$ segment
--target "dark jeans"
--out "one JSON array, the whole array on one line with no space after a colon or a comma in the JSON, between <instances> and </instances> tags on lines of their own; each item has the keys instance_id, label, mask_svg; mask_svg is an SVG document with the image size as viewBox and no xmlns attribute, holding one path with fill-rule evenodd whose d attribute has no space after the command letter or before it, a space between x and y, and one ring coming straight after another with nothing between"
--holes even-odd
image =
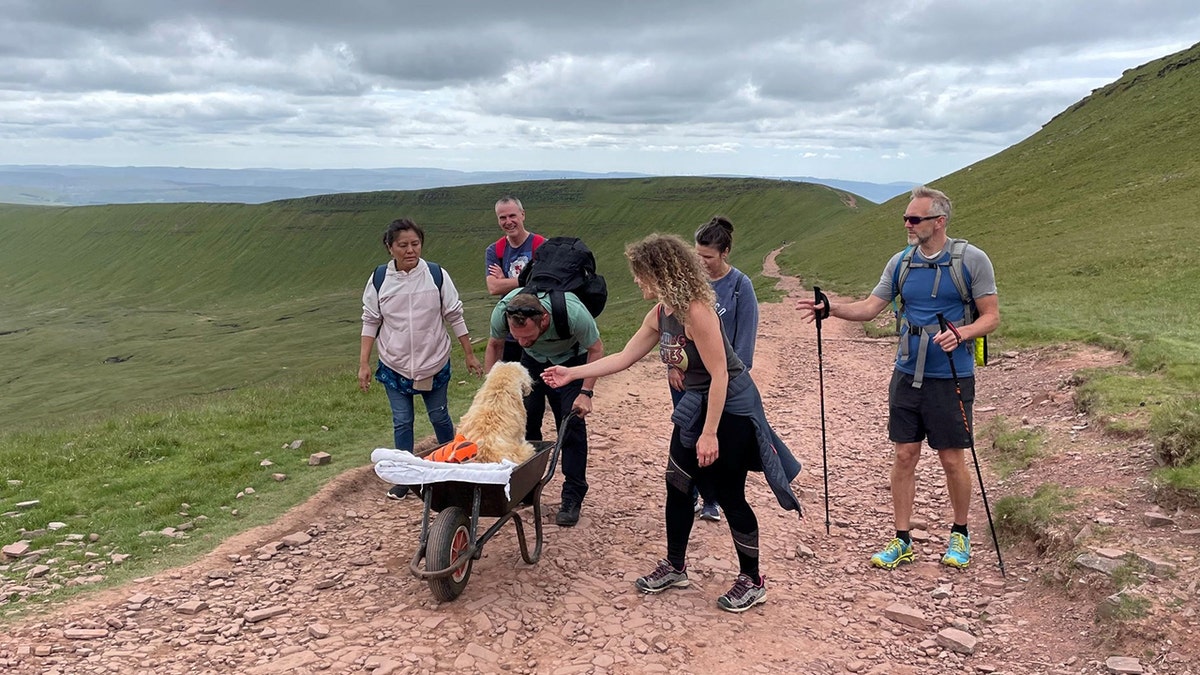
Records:
<instances>
[{"instance_id":1,"label":"dark jeans","mask_svg":"<svg viewBox=\"0 0 1200 675\"><path fill-rule=\"evenodd\" d=\"M531 394L525 398L527 417L526 438L531 441L542 440L541 424L547 400L555 419L555 425L562 439L560 448L561 466L564 479L562 490L562 501L581 504L588 489L586 478L587 454L587 438L586 421L578 418L571 420L564 432L562 425L582 387L582 380L577 380L558 388L550 388L541 378L541 373L552 364L537 362L527 354L523 354L520 362L529 372L533 380L533 389ZM587 353L572 357L561 365L569 367L587 363Z\"/></svg>"}]
</instances>

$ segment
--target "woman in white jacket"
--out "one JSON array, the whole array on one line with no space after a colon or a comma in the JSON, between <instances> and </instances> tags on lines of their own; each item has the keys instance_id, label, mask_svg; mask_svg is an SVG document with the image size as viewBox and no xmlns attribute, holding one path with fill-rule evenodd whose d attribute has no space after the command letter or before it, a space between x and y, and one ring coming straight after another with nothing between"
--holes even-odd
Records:
<instances>
[{"instance_id":1,"label":"woman in white jacket","mask_svg":"<svg viewBox=\"0 0 1200 675\"><path fill-rule=\"evenodd\" d=\"M447 391L451 375L450 357L451 343L446 330L447 325L464 349L468 370L475 375L483 375L482 365L473 353L459 295L449 274L421 259L424 231L410 219L398 219L389 224L382 241L392 257L379 284L374 275L364 288L358 381L361 391L368 391L371 378L370 357L373 345L377 347L379 361L374 377L383 384L391 406L395 448L411 452L414 444L414 396L420 393L439 444L454 439L454 425L448 410ZM399 499L407 493L407 486L395 486L387 496Z\"/></svg>"}]
</instances>

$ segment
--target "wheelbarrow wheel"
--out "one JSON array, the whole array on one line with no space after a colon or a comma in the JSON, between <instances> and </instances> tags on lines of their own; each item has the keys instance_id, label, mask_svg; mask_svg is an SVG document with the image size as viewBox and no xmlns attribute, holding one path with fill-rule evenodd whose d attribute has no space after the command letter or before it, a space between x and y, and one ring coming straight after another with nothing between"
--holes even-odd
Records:
<instances>
[{"instance_id":1,"label":"wheelbarrow wheel","mask_svg":"<svg viewBox=\"0 0 1200 675\"><path fill-rule=\"evenodd\" d=\"M466 514L460 507L452 506L441 511L431 527L427 546L426 569L437 570L446 569L465 555L472 544ZM465 588L470 577L473 561L468 559L466 563L452 574L441 578L433 578L428 581L432 594L440 601L451 601L458 597Z\"/></svg>"}]
</instances>

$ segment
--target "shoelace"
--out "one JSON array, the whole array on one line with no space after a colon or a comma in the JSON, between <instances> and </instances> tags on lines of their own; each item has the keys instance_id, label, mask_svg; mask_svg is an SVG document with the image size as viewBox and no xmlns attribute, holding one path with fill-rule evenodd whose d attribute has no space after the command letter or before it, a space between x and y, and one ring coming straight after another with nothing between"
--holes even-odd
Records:
<instances>
[{"instance_id":1,"label":"shoelace","mask_svg":"<svg viewBox=\"0 0 1200 675\"><path fill-rule=\"evenodd\" d=\"M739 574L733 586L727 595L732 598L740 598L755 585L749 577L743 574Z\"/></svg>"},{"instance_id":2,"label":"shoelace","mask_svg":"<svg viewBox=\"0 0 1200 675\"><path fill-rule=\"evenodd\" d=\"M904 542L897 538L892 541L887 549L887 552L892 553L899 555L903 554L905 547Z\"/></svg>"},{"instance_id":3,"label":"shoelace","mask_svg":"<svg viewBox=\"0 0 1200 675\"><path fill-rule=\"evenodd\" d=\"M954 551L964 553L967 551L966 544L966 537L961 535L951 537L950 548Z\"/></svg>"},{"instance_id":4,"label":"shoelace","mask_svg":"<svg viewBox=\"0 0 1200 675\"><path fill-rule=\"evenodd\" d=\"M653 581L657 581L671 574L679 573L681 570L675 570L671 564L667 561L664 560L659 562L658 566L647 578Z\"/></svg>"}]
</instances>

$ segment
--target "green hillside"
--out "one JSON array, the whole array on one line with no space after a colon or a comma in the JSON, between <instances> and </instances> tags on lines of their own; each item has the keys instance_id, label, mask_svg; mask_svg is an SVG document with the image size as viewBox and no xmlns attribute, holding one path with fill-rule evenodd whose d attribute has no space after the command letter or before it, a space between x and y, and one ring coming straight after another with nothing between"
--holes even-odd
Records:
<instances>
[{"instance_id":1,"label":"green hillside","mask_svg":"<svg viewBox=\"0 0 1200 675\"><path fill-rule=\"evenodd\" d=\"M988 252L996 268L1003 320L1000 335L1009 344L1071 340L1091 341L1128 350L1140 376L1112 381L1096 394L1103 409L1115 413L1145 405L1148 409L1173 393L1193 394L1200 390L1200 280L1200 249L1195 242L1200 226L1200 115L1200 45L1126 72L1121 79L1094 92L1049 122L1036 134L1005 151L935 182L956 204L949 232L967 238ZM781 260L792 272L845 293L864 294L873 286L888 257L905 245L901 215L909 198L904 195L850 220L828 223L800 234ZM1144 429L1146 417L1140 416L1133 426Z\"/></svg>"},{"instance_id":2,"label":"green hillside","mask_svg":"<svg viewBox=\"0 0 1200 675\"><path fill-rule=\"evenodd\" d=\"M379 239L388 221L410 216L427 230L426 258L443 263L465 295L473 337L483 337L492 303L483 286L483 248L499 235L492 204L504 193L516 194L527 205L527 227L544 235L581 235L595 251L612 293L600 326L611 344L621 344L645 306L633 286L622 256L624 244L654 230L689 234L716 212L730 216L737 228L734 262L753 272L766 252L807 227L851 215L843 192L811 184L745 179L636 179L628 180L537 182L413 191L333 195L256 205L214 204L126 205L63 208L0 206L0 365L8 394L0 402L0 423L10 430L44 424L50 417L86 415L308 375L328 369L355 369L361 293L373 267L387 258Z\"/></svg>"}]
</instances>

